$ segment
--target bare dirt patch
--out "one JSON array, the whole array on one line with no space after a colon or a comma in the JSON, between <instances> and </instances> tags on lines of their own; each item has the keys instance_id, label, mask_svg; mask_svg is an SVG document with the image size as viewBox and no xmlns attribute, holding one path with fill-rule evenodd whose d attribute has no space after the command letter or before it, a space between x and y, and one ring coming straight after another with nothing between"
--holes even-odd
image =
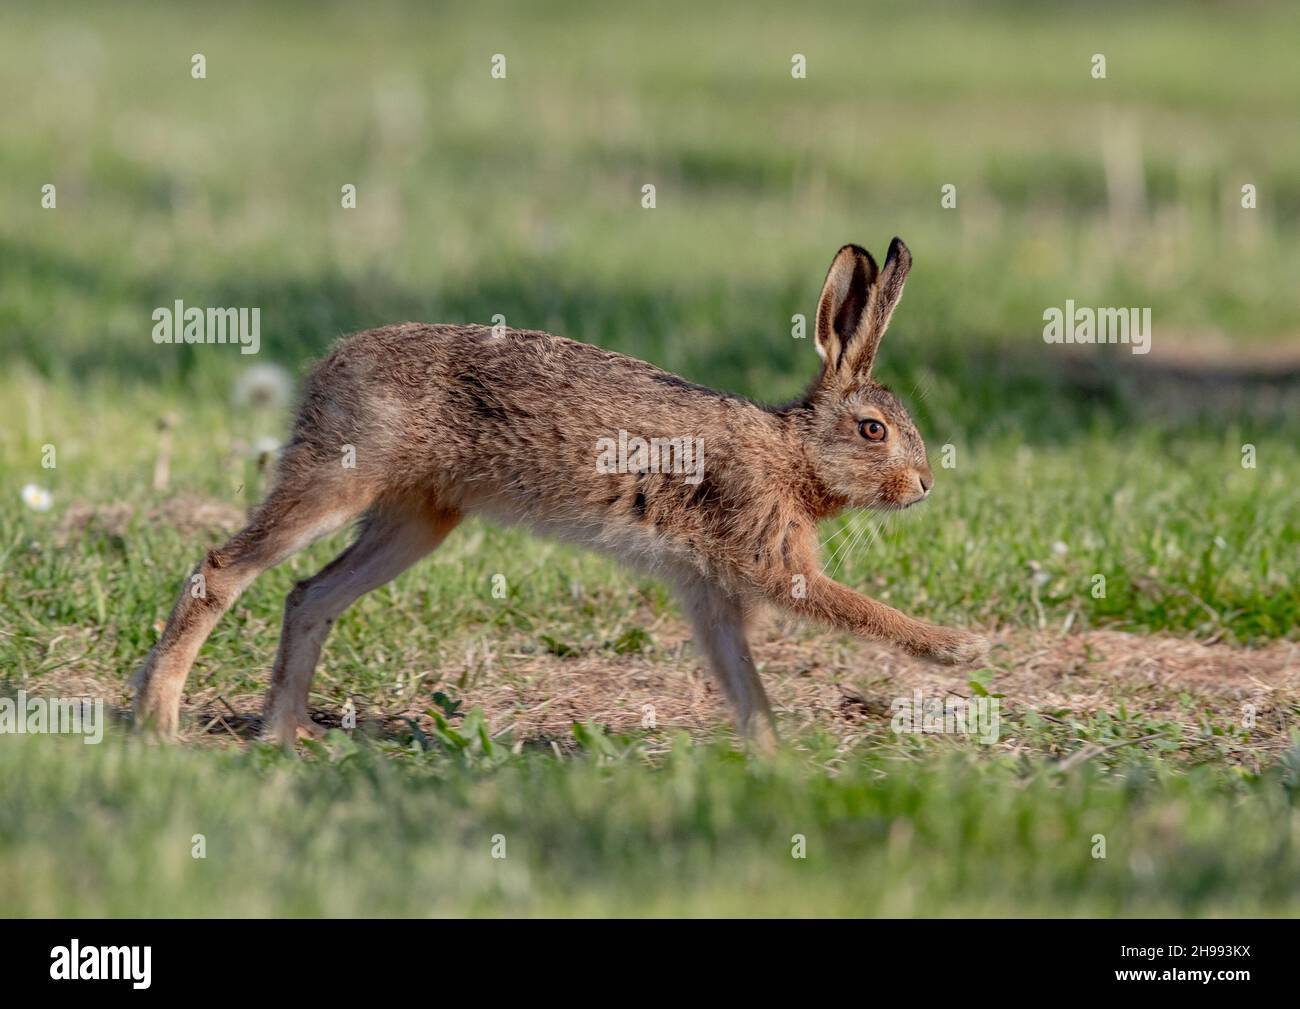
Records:
<instances>
[{"instance_id":1,"label":"bare dirt patch","mask_svg":"<svg viewBox=\"0 0 1300 1009\"><path fill-rule=\"evenodd\" d=\"M1180 727L1187 739L1210 739L1216 726L1236 729L1253 719L1243 762L1257 766L1283 750L1300 718L1300 642L1277 642L1251 649L1166 636L1095 630L1066 635L1016 630L998 635L989 671L978 674L984 688L997 696L1013 731L1004 730L998 746L1020 748L1013 724L1029 710L1061 727L1058 756L1080 747L1069 727L1103 713L1117 719ZM697 739L727 729L724 701L694 655L684 624L656 627L654 651L623 656L603 652L565 657L505 648L496 655L467 654L461 662L449 662L403 694L375 697L352 695L360 727L384 735L409 734L411 721L427 731L435 691L460 701L460 713L482 707L492 732L516 740L570 746L573 723L596 723L615 733L639 733L650 723L663 734L685 731ZM920 690L925 697L970 697L974 670L935 666L884 645L844 638L774 620L756 629L754 646L761 673L786 736L817 730L834 734L845 748L863 741L893 746L891 702ZM186 697L187 741L201 745L233 745L257 736L261 693L230 696L199 688ZM130 686L72 663L24 685L29 692L101 695L126 719ZM313 716L324 726L339 727L345 698L313 697ZM1232 748L1232 732L1218 746Z\"/></svg>"},{"instance_id":2,"label":"bare dirt patch","mask_svg":"<svg viewBox=\"0 0 1300 1009\"><path fill-rule=\"evenodd\" d=\"M247 521L246 512L224 501L190 494L180 494L150 505L138 505L127 502L102 503L74 502L67 507L55 532L54 541L56 546L65 547L82 539L98 536L121 537L126 535L132 522L137 518L150 526L169 526L184 535L203 535L217 531L230 534L242 527Z\"/></svg>"},{"instance_id":3,"label":"bare dirt patch","mask_svg":"<svg viewBox=\"0 0 1300 1009\"><path fill-rule=\"evenodd\" d=\"M1246 717L1246 705L1253 706L1252 746L1283 748L1300 711L1300 643L1279 642L1254 650L1182 639L1102 630L1067 636L1017 631L999 636L985 688L1000 696L1004 711L1015 713L1031 709L1063 724L1071 718L1089 718L1100 712L1179 724L1190 734L1202 733L1207 721L1236 726ZM649 656L529 657L503 661L500 675L487 677L461 694L466 708L481 706L493 728L510 728L516 738L569 738L573 722L595 721L615 732L638 732L650 711L660 730L710 734L728 722L723 700L690 651L684 627L673 646ZM868 737L891 737L892 702L919 689L925 697L970 696L972 671L936 666L882 645L802 632L795 636L776 624L754 644L763 679L786 735L817 728L837 735L846 746Z\"/></svg>"}]
</instances>

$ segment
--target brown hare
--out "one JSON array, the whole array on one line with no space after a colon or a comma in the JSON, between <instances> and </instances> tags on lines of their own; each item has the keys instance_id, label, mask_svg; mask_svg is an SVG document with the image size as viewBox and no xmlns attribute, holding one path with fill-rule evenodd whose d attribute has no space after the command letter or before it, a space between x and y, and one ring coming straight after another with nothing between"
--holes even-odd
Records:
<instances>
[{"instance_id":1,"label":"brown hare","mask_svg":"<svg viewBox=\"0 0 1300 1009\"><path fill-rule=\"evenodd\" d=\"M298 582L288 596L265 711L265 734L285 744L320 729L308 718L308 694L315 666L332 623L357 597L384 584L436 548L466 514L479 514L601 549L674 584L697 640L744 736L773 740L772 715L745 638L746 616L761 602L864 636L891 641L914 654L949 663L979 660L988 648L983 637L915 619L837 583L820 570L817 523L846 508L903 509L926 498L934 481L921 437L899 400L870 377L877 350L903 289L912 257L896 237L881 270L867 251L851 244L838 250L821 291L814 329L821 371L804 398L773 408L696 385L642 361L541 332L412 323L369 330L346 338L312 371L272 489L241 532L206 557L174 607L164 631L136 678L135 722L166 736L176 732L183 685L198 651L220 617L258 574L356 518L362 519L356 541L314 577ZM665 445L688 460L685 474L661 463Z\"/></svg>"}]
</instances>

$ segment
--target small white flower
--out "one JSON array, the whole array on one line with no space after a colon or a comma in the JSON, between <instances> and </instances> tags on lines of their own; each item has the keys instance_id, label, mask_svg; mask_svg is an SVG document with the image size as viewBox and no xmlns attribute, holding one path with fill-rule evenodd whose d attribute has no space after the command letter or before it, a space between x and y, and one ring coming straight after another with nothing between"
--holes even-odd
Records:
<instances>
[{"instance_id":1,"label":"small white flower","mask_svg":"<svg viewBox=\"0 0 1300 1009\"><path fill-rule=\"evenodd\" d=\"M53 497L51 491L34 484L25 484L21 491L22 500L31 509L38 512L44 512L49 511L53 503Z\"/></svg>"},{"instance_id":2,"label":"small white flower","mask_svg":"<svg viewBox=\"0 0 1300 1009\"><path fill-rule=\"evenodd\" d=\"M271 408L284 406L292 396L293 382L290 376L284 369L272 364L260 363L247 368L234 384L233 397L236 406L251 406L255 408Z\"/></svg>"},{"instance_id":3,"label":"small white flower","mask_svg":"<svg viewBox=\"0 0 1300 1009\"><path fill-rule=\"evenodd\" d=\"M1068 546L1062 541L1058 540L1052 544L1052 552L1058 556L1065 556L1068 552Z\"/></svg>"}]
</instances>

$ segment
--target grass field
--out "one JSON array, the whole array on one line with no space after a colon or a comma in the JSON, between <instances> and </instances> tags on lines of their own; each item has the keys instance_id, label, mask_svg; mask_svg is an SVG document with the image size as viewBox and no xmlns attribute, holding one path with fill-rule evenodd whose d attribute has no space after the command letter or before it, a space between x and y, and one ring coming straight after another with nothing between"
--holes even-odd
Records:
<instances>
[{"instance_id":1,"label":"grass field","mask_svg":"<svg viewBox=\"0 0 1300 1009\"><path fill-rule=\"evenodd\" d=\"M316 716L334 726L351 700L362 728L289 758L253 741L286 590L342 549L344 535L318 545L255 582L209 640L189 680L188 726L180 749L134 746L118 726L103 743L0 736L0 913L12 915L469 914L1295 914L1300 636L1300 72L1295 5L861 5L477 5L258 6L92 5L1 12L0 225L0 683L4 693L91 694L124 711L130 679L193 564L234 527L265 485L258 444L283 435L289 406L240 398L255 363L298 375L343 332L408 319L538 327L643 357L689 378L769 401L797 394L817 368L811 341L792 338L792 315L811 314L830 255L849 240L883 253L891 234L905 236L916 261L877 371L911 408L938 467L933 499L892 519L858 514L826 524L828 572L912 614L982 629L998 642L987 668L938 671L830 632L769 617L755 642L790 748L770 764L739 754L667 591L603 559L470 521L430 560L359 602L335 627L315 682ZM153 343L151 312L175 302L261 307L261 352ZM1043 310L1075 303L1152 308L1152 352L1045 344ZM1000 701L1000 740L892 732L890 703L915 689ZM164 417L172 444L167 486L154 486ZM24 504L24 484L50 491L49 511ZM807 56L807 79L791 78L792 54Z\"/></svg>"}]
</instances>

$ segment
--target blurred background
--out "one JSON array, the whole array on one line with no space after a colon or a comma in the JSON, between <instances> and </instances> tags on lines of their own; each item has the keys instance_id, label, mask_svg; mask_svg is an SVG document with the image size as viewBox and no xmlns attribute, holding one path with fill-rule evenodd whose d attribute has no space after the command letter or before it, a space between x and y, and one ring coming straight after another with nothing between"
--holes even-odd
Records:
<instances>
[{"instance_id":1,"label":"blurred background","mask_svg":"<svg viewBox=\"0 0 1300 1009\"><path fill-rule=\"evenodd\" d=\"M917 260L894 357L913 339L1041 356L1041 310L1064 303L1151 306L1160 344L1188 340L1229 348L1298 334L1296 221L1300 218L1299 11L1288 3L876 5L856 3L788 5L422 4L261 4L65 5L4 11L3 256L0 296L5 353L52 377L201 381L230 354L160 350L147 339L149 310L181 296L193 304L262 306L265 355L295 365L349 330L398 319L484 320L493 314L648 356L671 368L775 396L797 389L809 367L807 346L790 341L790 314L810 310L831 252L850 239L882 252L893 233L906 237ZM40 186L57 185L57 211L41 209ZM1257 186L1258 209L1242 211L1241 185ZM925 366L947 374L962 363L929 355ZM340 188L357 186L356 211L340 208ZM205 54L207 79L191 78L191 54ZM640 208L645 183L658 187L655 211ZM791 77L793 53L806 56L807 79ZM489 76L495 53L507 57L505 80ZM1092 54L1105 55L1107 79L1093 79ZM956 209L940 207L943 185L956 187Z\"/></svg>"}]
</instances>

